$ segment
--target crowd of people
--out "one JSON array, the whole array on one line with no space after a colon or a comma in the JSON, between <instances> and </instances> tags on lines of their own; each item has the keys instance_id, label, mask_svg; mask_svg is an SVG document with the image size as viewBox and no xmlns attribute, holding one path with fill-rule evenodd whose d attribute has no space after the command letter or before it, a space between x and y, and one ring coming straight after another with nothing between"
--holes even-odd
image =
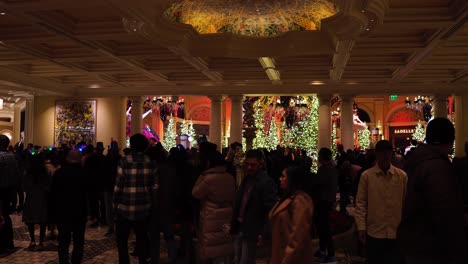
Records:
<instances>
[{"instance_id":1,"label":"crowd of people","mask_svg":"<svg viewBox=\"0 0 468 264\"><path fill-rule=\"evenodd\" d=\"M117 245L119 263L130 263L130 255L137 256L139 263L160 263L161 232L165 240L169 263L178 263L181 253L189 263L224 263L247 264L255 263L259 246L269 248L269 261L274 264L337 263L331 225L330 213L338 209L342 214L348 214L349 205L354 203L354 215L358 239L366 249L367 264L468 263L466 222L468 199L468 157L450 160L454 137L454 127L448 119L437 118L428 123L426 141L405 154L396 154L391 143L385 140L379 141L372 150L360 151L346 151L339 145L336 158L328 147L318 151L318 173L311 173L312 160L305 152L281 148L271 152L255 149L244 153L239 143L233 143L225 154L218 152L215 144L203 141L197 149L186 149L180 145L167 151L159 143L149 141L143 134L135 134L130 139L130 146L121 157L118 143L112 140L105 155L104 143L98 142L96 146L72 144L58 148L38 148L30 144L24 150L20 145L9 149L9 138L0 135L0 255L6 256L14 250L13 229L10 214L20 211L31 236L30 250L43 250L47 229L58 232L58 254L60 263L82 263L86 229L101 226L108 227L105 236L114 237ZM135 235L136 244L133 252L129 252L129 238L132 231ZM34 231L39 225L39 245L36 245ZM319 246L315 250L312 239L318 236ZM71 258L68 251L72 240L73 246ZM180 244L176 240L176 233L180 238ZM339 192L339 207L336 201Z\"/></svg>"}]
</instances>

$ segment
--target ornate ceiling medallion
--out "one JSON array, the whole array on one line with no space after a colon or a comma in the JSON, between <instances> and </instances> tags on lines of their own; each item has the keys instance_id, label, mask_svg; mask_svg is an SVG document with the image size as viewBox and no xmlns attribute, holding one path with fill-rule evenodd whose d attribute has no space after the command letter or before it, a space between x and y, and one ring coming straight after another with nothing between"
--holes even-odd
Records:
<instances>
[{"instance_id":1,"label":"ornate ceiling medallion","mask_svg":"<svg viewBox=\"0 0 468 264\"><path fill-rule=\"evenodd\" d=\"M239 35L258 36L274 36L289 31L304 31L319 30L321 25L321 20L332 16L336 14L337 10L335 6L331 1L323 0L183 0L174 4L165 11L165 15L174 21L181 23L192 25L195 30L201 34L218 33L231 33Z\"/></svg>"}]
</instances>

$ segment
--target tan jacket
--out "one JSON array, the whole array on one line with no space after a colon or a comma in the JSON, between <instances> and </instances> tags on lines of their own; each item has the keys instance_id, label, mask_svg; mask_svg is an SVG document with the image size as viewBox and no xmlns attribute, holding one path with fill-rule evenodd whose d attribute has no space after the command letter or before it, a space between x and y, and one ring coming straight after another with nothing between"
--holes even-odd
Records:
<instances>
[{"instance_id":1,"label":"tan jacket","mask_svg":"<svg viewBox=\"0 0 468 264\"><path fill-rule=\"evenodd\" d=\"M386 175L377 165L362 173L356 198L355 219L358 230L365 230L367 234L375 238L388 239L396 239L397 229L401 221L403 204L406 192L407 180L407 174L402 170L392 165Z\"/></svg>"},{"instance_id":2,"label":"tan jacket","mask_svg":"<svg viewBox=\"0 0 468 264\"><path fill-rule=\"evenodd\" d=\"M300 192L283 201L277 203L270 212L270 218L272 234L272 249L271 264L310 264L314 263L314 252L311 238L311 234L313 211L313 203L311 198L304 192Z\"/></svg>"},{"instance_id":3,"label":"tan jacket","mask_svg":"<svg viewBox=\"0 0 468 264\"><path fill-rule=\"evenodd\" d=\"M199 233L199 244L200 256L203 260L217 257L226 256L233 253L233 246L229 235L223 232L223 225L230 223L232 215L232 207L235 196L235 182L233 176L226 172L225 167L217 167L206 170L199 177L192 191L192 195L196 198L201 200L201 207Z\"/></svg>"}]
</instances>

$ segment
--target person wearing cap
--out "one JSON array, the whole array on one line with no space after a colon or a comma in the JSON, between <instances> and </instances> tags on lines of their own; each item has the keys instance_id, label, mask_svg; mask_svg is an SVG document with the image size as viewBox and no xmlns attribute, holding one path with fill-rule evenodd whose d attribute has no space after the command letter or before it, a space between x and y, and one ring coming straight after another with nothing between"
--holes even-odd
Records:
<instances>
[{"instance_id":1,"label":"person wearing cap","mask_svg":"<svg viewBox=\"0 0 468 264\"><path fill-rule=\"evenodd\" d=\"M58 232L58 247L59 263L69 263L69 246L73 237L73 250L71 259L71 263L81 263L83 257L83 253L85 237L85 232L88 212L87 209L87 196L88 188L84 170L81 165L81 151L72 148L67 154L65 164L55 172L52 182L49 197L49 222L57 224Z\"/></svg>"},{"instance_id":2,"label":"person wearing cap","mask_svg":"<svg viewBox=\"0 0 468 264\"><path fill-rule=\"evenodd\" d=\"M408 187L404 206L402 222L398 231L398 240L408 264L417 264L422 263L426 264L439 263L464 264L468 263L467 253L468 249L464 232L464 226L463 203L460 185L449 156L453 151L453 143L455 139L455 132L453 124L447 118L435 118L428 123L426 130L426 143L417 148L408 161L405 168L408 174Z\"/></svg>"},{"instance_id":3,"label":"person wearing cap","mask_svg":"<svg viewBox=\"0 0 468 264\"><path fill-rule=\"evenodd\" d=\"M362 173L360 180L356 198L355 219L360 241L366 245L368 254L367 264L397 264L401 262L401 256L397 244L397 228L401 221L402 209L406 191L407 175L404 171L392 165L393 146L388 140L381 140L376 145L375 151L376 155L376 165Z\"/></svg>"}]
</instances>

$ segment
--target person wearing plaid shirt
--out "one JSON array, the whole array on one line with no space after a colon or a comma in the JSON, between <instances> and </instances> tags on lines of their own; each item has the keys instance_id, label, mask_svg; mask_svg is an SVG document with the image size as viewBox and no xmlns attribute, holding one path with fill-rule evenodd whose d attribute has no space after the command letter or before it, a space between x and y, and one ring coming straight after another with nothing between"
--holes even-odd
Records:
<instances>
[{"instance_id":1,"label":"person wearing plaid shirt","mask_svg":"<svg viewBox=\"0 0 468 264\"><path fill-rule=\"evenodd\" d=\"M148 141L144 135L140 134L135 134L130 139L130 143L132 151L130 155L123 157L118 167L116 183L114 190L115 194L114 202L114 206L116 214L116 235L119 257L119 263L130 263L128 249L128 241L130 229L133 228L136 236L136 246L139 259L139 263L145 263L148 256L148 221L150 213L152 192L155 182L155 165L144 153L148 145Z\"/></svg>"}]
</instances>

